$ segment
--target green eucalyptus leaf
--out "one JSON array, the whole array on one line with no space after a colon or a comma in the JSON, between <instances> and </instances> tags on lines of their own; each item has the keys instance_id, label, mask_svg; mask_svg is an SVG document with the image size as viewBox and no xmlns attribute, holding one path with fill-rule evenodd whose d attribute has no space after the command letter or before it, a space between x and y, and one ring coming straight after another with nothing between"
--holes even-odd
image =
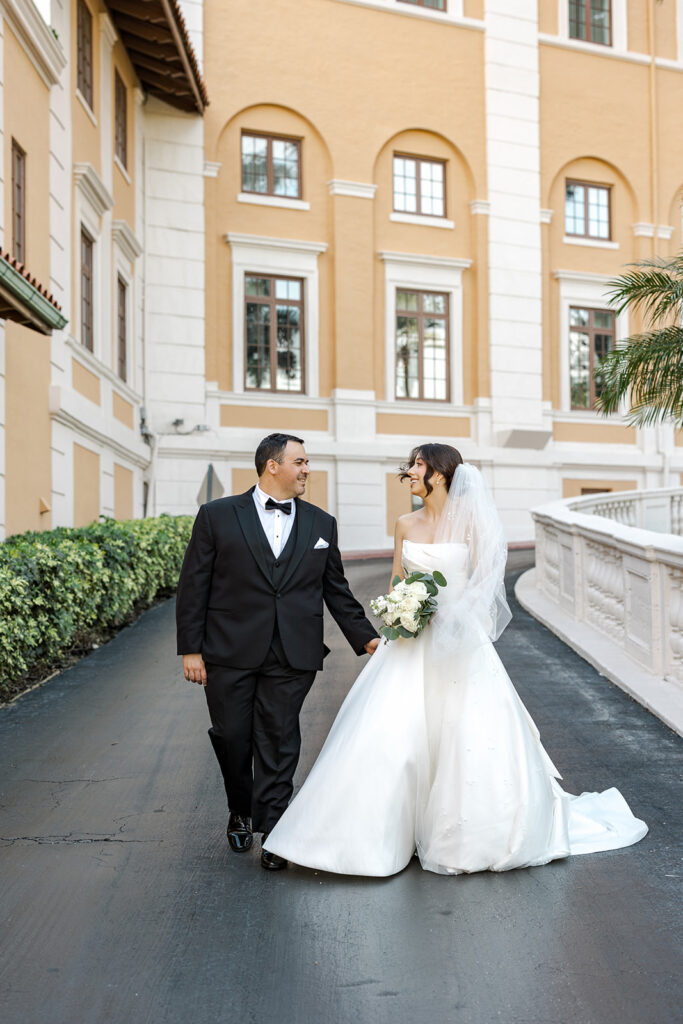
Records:
<instances>
[{"instance_id":1,"label":"green eucalyptus leaf","mask_svg":"<svg viewBox=\"0 0 683 1024\"><path fill-rule=\"evenodd\" d=\"M447 582L444 576L438 571L434 571L432 575L434 581L438 586L443 588L447 586Z\"/></svg>"},{"instance_id":2,"label":"green eucalyptus leaf","mask_svg":"<svg viewBox=\"0 0 683 1024\"><path fill-rule=\"evenodd\" d=\"M392 587L395 587L401 580L401 576L397 574L393 577L392 582Z\"/></svg>"}]
</instances>

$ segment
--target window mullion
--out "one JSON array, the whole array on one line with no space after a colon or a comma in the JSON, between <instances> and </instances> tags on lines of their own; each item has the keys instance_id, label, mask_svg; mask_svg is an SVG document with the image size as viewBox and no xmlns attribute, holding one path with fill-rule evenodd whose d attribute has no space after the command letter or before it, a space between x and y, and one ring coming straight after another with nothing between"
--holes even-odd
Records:
<instances>
[{"instance_id":1,"label":"window mullion","mask_svg":"<svg viewBox=\"0 0 683 1024\"><path fill-rule=\"evenodd\" d=\"M276 287L276 277L270 279L270 323L269 327L270 345L270 364L271 390L276 393L277 389L277 315L275 289Z\"/></svg>"},{"instance_id":2,"label":"window mullion","mask_svg":"<svg viewBox=\"0 0 683 1024\"><path fill-rule=\"evenodd\" d=\"M418 215L422 213L421 180L421 162L419 158L415 158L416 172L416 212Z\"/></svg>"},{"instance_id":3,"label":"window mullion","mask_svg":"<svg viewBox=\"0 0 683 1024\"><path fill-rule=\"evenodd\" d=\"M418 396L420 400L424 400L424 363L423 352L424 342L423 293L418 293L418 375L419 387Z\"/></svg>"}]
</instances>

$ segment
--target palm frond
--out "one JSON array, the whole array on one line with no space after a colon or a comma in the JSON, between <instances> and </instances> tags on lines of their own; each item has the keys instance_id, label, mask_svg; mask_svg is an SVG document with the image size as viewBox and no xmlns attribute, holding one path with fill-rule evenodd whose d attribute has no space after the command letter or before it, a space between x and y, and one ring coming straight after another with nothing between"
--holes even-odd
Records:
<instances>
[{"instance_id":1,"label":"palm frond","mask_svg":"<svg viewBox=\"0 0 683 1024\"><path fill-rule=\"evenodd\" d=\"M619 347L605 356L597 365L596 374L600 381L600 393L596 402L597 410L606 415L617 412L622 402L627 399L629 403L628 423L639 426L650 425L666 417L673 417L679 424L683 423L683 327L673 325L637 335L621 342Z\"/></svg>"},{"instance_id":2,"label":"palm frond","mask_svg":"<svg viewBox=\"0 0 683 1024\"><path fill-rule=\"evenodd\" d=\"M642 310L649 324L653 325L659 321L666 319L680 320L683 316L683 252L669 261L656 257L629 265L632 269L609 282L608 289L610 303L619 314L628 307Z\"/></svg>"}]
</instances>

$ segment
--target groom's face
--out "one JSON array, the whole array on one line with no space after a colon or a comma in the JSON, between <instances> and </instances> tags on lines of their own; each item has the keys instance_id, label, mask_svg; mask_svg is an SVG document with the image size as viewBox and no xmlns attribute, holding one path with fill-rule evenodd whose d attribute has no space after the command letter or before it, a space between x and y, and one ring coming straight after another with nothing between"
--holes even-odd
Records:
<instances>
[{"instance_id":1,"label":"groom's face","mask_svg":"<svg viewBox=\"0 0 683 1024\"><path fill-rule=\"evenodd\" d=\"M283 453L281 462L272 464L275 471L271 478L272 482L277 489L281 499L299 497L304 494L309 470L308 459L303 445L297 442L289 441Z\"/></svg>"}]
</instances>

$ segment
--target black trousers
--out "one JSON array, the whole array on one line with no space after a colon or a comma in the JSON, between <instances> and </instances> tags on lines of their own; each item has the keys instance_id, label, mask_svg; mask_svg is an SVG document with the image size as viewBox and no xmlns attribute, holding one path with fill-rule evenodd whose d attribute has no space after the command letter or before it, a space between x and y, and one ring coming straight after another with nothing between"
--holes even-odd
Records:
<instances>
[{"instance_id":1,"label":"black trousers","mask_svg":"<svg viewBox=\"0 0 683 1024\"><path fill-rule=\"evenodd\" d=\"M291 800L294 774L299 757L301 742L299 716L303 702L313 683L316 672L291 669L272 648L263 665L256 669L240 669L208 664L205 691L212 726L209 733L222 773L229 807L232 812L252 817L254 831L269 832L277 822Z\"/></svg>"}]
</instances>

